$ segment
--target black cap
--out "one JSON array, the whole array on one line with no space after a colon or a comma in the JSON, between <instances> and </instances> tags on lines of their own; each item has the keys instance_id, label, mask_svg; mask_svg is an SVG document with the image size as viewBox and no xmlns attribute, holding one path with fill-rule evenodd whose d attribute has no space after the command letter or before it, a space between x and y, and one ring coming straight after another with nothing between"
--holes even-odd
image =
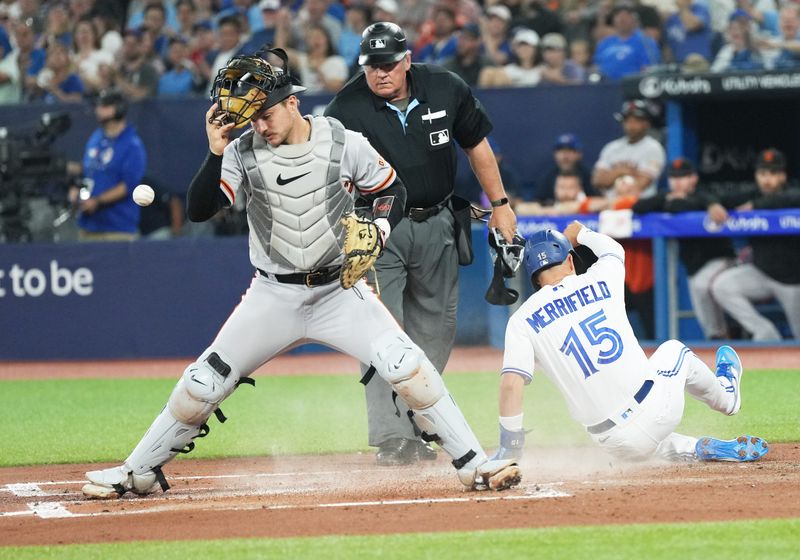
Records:
<instances>
[{"instance_id":1,"label":"black cap","mask_svg":"<svg viewBox=\"0 0 800 560\"><path fill-rule=\"evenodd\" d=\"M620 121L629 116L633 116L647 120L652 122L654 117L653 113L647 102L640 100L634 100L630 101L627 101L623 104L620 112L615 114L614 116L616 120Z\"/></svg>"},{"instance_id":2,"label":"black cap","mask_svg":"<svg viewBox=\"0 0 800 560\"><path fill-rule=\"evenodd\" d=\"M684 157L678 157L671 162L668 171L668 177L683 177L695 174L696 170L692 162L688 159Z\"/></svg>"},{"instance_id":3,"label":"black cap","mask_svg":"<svg viewBox=\"0 0 800 560\"><path fill-rule=\"evenodd\" d=\"M758 156L756 163L756 170L763 169L774 171L786 171L786 158L782 152L773 148L769 148L762 151Z\"/></svg>"},{"instance_id":4,"label":"black cap","mask_svg":"<svg viewBox=\"0 0 800 560\"><path fill-rule=\"evenodd\" d=\"M100 91L96 99L96 104L104 106L112 105L116 105L127 101L123 93L119 90L111 88Z\"/></svg>"},{"instance_id":5,"label":"black cap","mask_svg":"<svg viewBox=\"0 0 800 560\"><path fill-rule=\"evenodd\" d=\"M385 64L399 61L404 58L408 50L406 36L403 30L396 24L389 22L378 22L367 27L363 33L360 45L360 55L358 61L359 65Z\"/></svg>"}]
</instances>

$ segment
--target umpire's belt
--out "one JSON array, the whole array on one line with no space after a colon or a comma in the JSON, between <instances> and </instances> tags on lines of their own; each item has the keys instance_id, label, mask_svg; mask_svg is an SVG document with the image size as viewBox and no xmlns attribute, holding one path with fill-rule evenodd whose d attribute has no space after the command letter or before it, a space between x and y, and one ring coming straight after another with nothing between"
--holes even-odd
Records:
<instances>
[{"instance_id":1,"label":"umpire's belt","mask_svg":"<svg viewBox=\"0 0 800 560\"><path fill-rule=\"evenodd\" d=\"M416 222L422 222L436 215L446 208L452 194L450 194L441 202L433 206L425 208L417 208L413 207L408 209L407 214L408 218Z\"/></svg>"},{"instance_id":2,"label":"umpire's belt","mask_svg":"<svg viewBox=\"0 0 800 560\"><path fill-rule=\"evenodd\" d=\"M617 424L612 419L608 419L596 425L587 426L587 431L592 434L598 434L609 430ZM654 384L654 380L646 380L634 396L634 399L637 403L641 403L646 398Z\"/></svg>"},{"instance_id":3,"label":"umpire's belt","mask_svg":"<svg viewBox=\"0 0 800 560\"><path fill-rule=\"evenodd\" d=\"M308 287L314 287L328 284L339 278L341 266L337 266L331 268L314 270L310 272L303 272L288 274L273 274L257 268L259 274L270 279L275 280L281 283L306 285Z\"/></svg>"}]
</instances>

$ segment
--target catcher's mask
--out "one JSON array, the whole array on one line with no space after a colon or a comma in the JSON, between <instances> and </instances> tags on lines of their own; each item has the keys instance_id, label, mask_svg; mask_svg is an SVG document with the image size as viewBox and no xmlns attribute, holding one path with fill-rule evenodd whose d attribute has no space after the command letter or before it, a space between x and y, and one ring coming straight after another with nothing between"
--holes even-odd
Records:
<instances>
[{"instance_id":1,"label":"catcher's mask","mask_svg":"<svg viewBox=\"0 0 800 560\"><path fill-rule=\"evenodd\" d=\"M525 241L520 235L515 235L511 243L507 242L501 233L495 227L489 230L488 243L494 254L494 274L484 298L492 305L510 305L516 302L519 296L518 291L505 287L504 278L513 278L523 261L525 250Z\"/></svg>"},{"instance_id":2,"label":"catcher's mask","mask_svg":"<svg viewBox=\"0 0 800 560\"><path fill-rule=\"evenodd\" d=\"M298 85L289 70L288 57L283 49L275 48L268 48L251 55L237 55L230 59L224 68L220 69L213 83L211 94L212 99L217 105L217 110L212 119L224 124L235 123L235 128L244 127L260 112L273 106L294 94L305 91L304 87ZM275 67L264 59L271 53L283 61L284 68Z\"/></svg>"}]
</instances>

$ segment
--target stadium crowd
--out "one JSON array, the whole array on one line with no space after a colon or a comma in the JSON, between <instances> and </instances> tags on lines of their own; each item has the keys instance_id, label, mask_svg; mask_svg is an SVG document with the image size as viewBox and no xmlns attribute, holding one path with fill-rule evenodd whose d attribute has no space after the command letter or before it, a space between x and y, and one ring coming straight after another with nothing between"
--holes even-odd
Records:
<instances>
[{"instance_id":1,"label":"stadium crowd","mask_svg":"<svg viewBox=\"0 0 800 560\"><path fill-rule=\"evenodd\" d=\"M618 80L628 75L667 68L686 72L795 67L800 61L800 21L798 4L791 0L599 0L411 0L133 0L0 0L0 104L39 99L71 103L115 85L134 100L155 96L205 95L217 70L234 54L253 52L266 43L288 49L299 69L302 80L310 92L335 91L359 68L356 61L361 33L373 21L394 21L403 27L413 45L413 61L442 64L472 85L494 87L587 83Z\"/></svg>"},{"instance_id":2,"label":"stadium crowd","mask_svg":"<svg viewBox=\"0 0 800 560\"><path fill-rule=\"evenodd\" d=\"M113 88L132 101L156 97L207 96L214 77L232 56L270 45L285 48L309 93L335 92L360 69L357 61L362 31L375 21L396 21L408 34L413 61L440 64L474 87L526 87L614 82L628 75L662 71L693 73L762 69L784 69L800 66L800 2L785 0L489 0L356 0L342 2L327 0L0 0L0 104L40 101L57 104L83 102ZM713 196L698 183L698 174L689 159L669 160L652 127L658 108L639 101L627 103L617 116L624 134L604 147L596 163L583 161L580 139L568 132L558 138L553 147L553 166L538 177L521 178L503 158L500 146L493 146L507 191L519 215L571 214L625 208L636 212L706 210L714 221L724 221L729 209L800 207L800 196L787 177L787 158L778 150L764 150L755 164L753 189L730 196ZM776 297L786 313L792 337L800 337L800 275L782 256L796 251L796 238L770 237L766 243L751 243L752 252L738 253L729 243L703 244L691 240L681 243L681 257L689 276L691 298L706 338L729 336L723 313L735 318L757 340L781 338L773 326L761 320L751 302ZM652 251L646 240L627 240L629 306L638 311L646 338L654 338ZM163 201L171 223L156 224L167 237L186 233L179 199ZM216 233L242 233L241 208L217 217ZM480 203L480 188L476 184L459 186L462 195Z\"/></svg>"}]
</instances>

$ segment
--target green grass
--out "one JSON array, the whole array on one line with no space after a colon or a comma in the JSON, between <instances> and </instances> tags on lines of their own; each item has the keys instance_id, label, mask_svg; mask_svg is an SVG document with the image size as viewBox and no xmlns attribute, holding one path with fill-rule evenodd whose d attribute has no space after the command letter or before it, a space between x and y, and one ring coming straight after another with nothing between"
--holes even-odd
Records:
<instances>
[{"instance_id":1,"label":"green grass","mask_svg":"<svg viewBox=\"0 0 800 560\"><path fill-rule=\"evenodd\" d=\"M673 560L678 559L729 560L737 558L751 558L761 560L790 560L800 558L800 519L687 524L574 527L484 531L464 533L440 533L281 539L241 539L181 542L149 542L41 547L16 547L0 548L0 559L31 560L35 559L114 560L130 558L157 558L161 560L184 560L188 558L222 558L229 560L271 558L323 558L327 560L368 558L395 559L498 559L507 560L535 558L539 560L583 559L600 560Z\"/></svg>"},{"instance_id":2,"label":"green grass","mask_svg":"<svg viewBox=\"0 0 800 560\"><path fill-rule=\"evenodd\" d=\"M175 380L158 379L0 381L0 466L35 464L118 461L127 456L166 401ZM367 450L366 419L363 391L355 373L351 376L259 377L256 388L241 386L222 407L230 421L221 426L212 416L210 437L198 441L191 458L286 454L318 454ZM757 434L772 442L800 440L797 412L800 408L800 370L750 371L745 378L743 409L736 417L724 416L687 397L686 414L678 431L693 435L713 435L727 438L746 433ZM526 390L526 427L534 429L528 440L530 446L571 445L591 445L585 431L568 417L564 402L557 390L541 375ZM446 376L447 383L481 442L491 448L497 444L497 373L476 373Z\"/></svg>"}]
</instances>

